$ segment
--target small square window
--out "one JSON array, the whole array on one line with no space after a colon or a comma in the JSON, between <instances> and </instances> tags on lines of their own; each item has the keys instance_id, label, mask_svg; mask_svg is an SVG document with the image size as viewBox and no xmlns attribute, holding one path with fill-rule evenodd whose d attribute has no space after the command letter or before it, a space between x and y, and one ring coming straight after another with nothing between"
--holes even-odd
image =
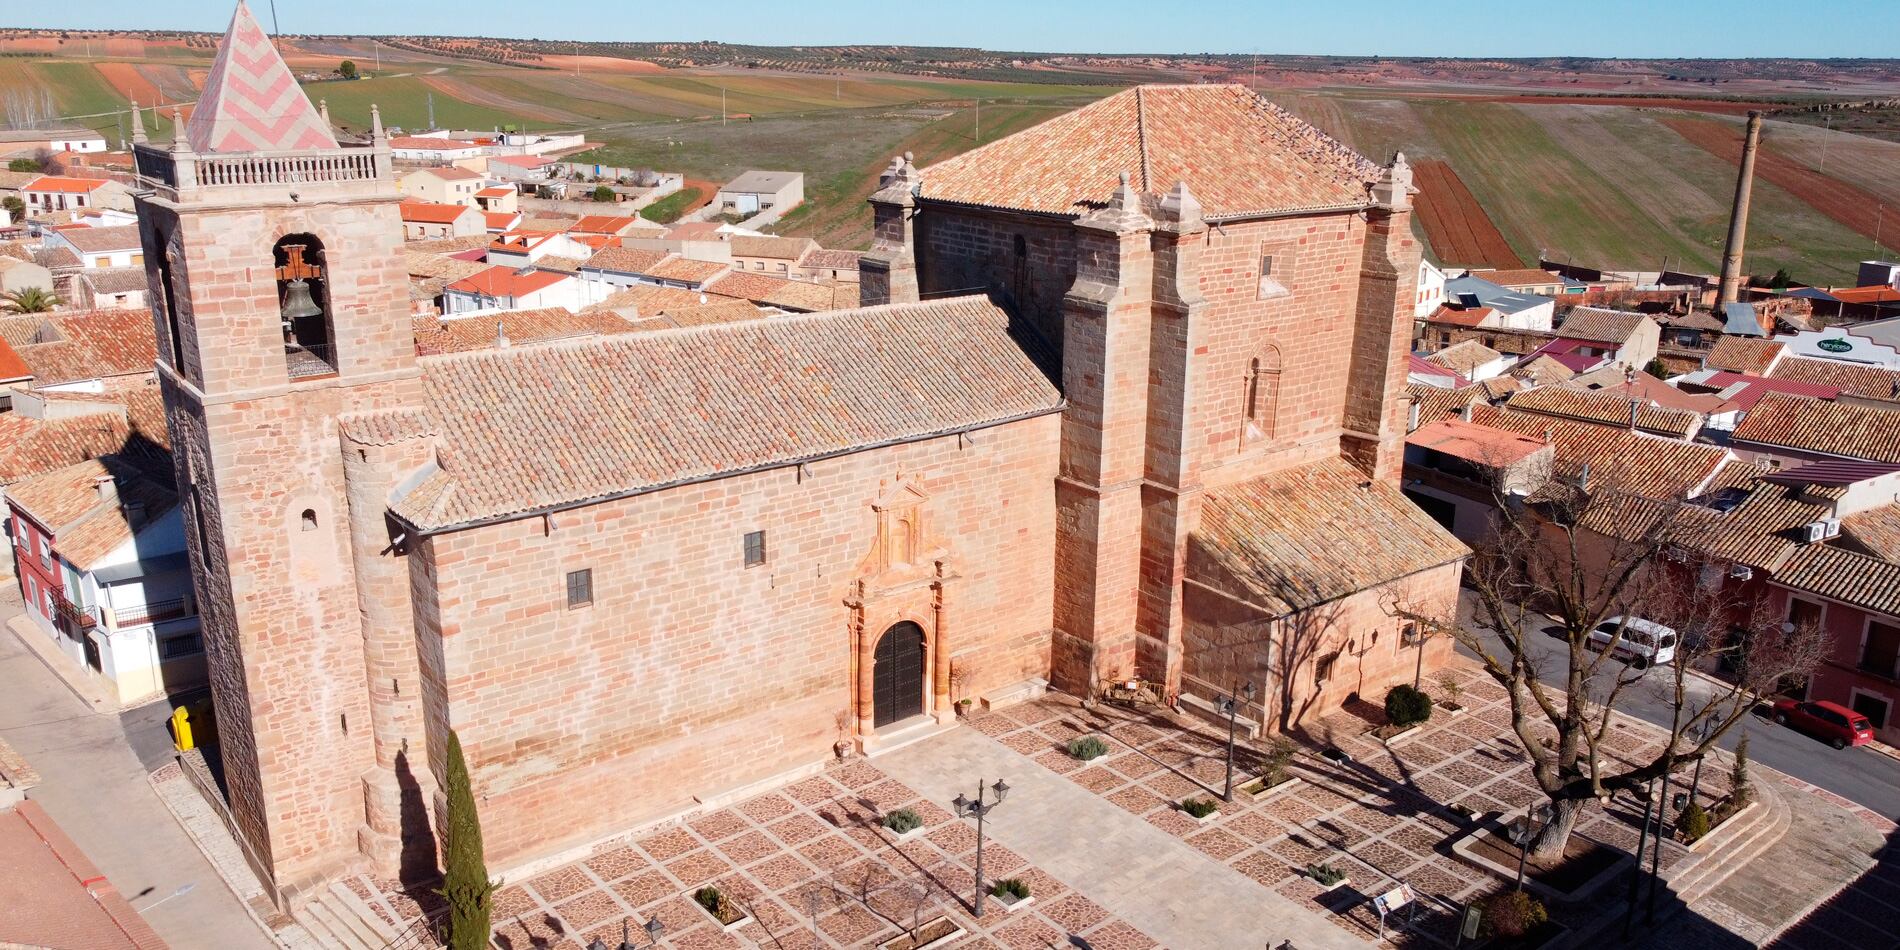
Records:
<instances>
[{"instance_id":1,"label":"small square window","mask_svg":"<svg viewBox=\"0 0 1900 950\"><path fill-rule=\"evenodd\" d=\"M1260 265L1257 286L1257 294L1260 299L1288 295L1289 291L1275 274L1276 264L1284 274L1288 262L1284 258L1276 260L1276 254L1263 254L1260 259Z\"/></svg>"},{"instance_id":2,"label":"small square window","mask_svg":"<svg viewBox=\"0 0 1900 950\"><path fill-rule=\"evenodd\" d=\"M568 609L574 609L591 604L593 594L591 568L569 572L566 576L566 600Z\"/></svg>"},{"instance_id":3,"label":"small square window","mask_svg":"<svg viewBox=\"0 0 1900 950\"><path fill-rule=\"evenodd\" d=\"M748 568L764 565L766 561L765 531L761 530L747 533L744 537L744 564Z\"/></svg>"}]
</instances>

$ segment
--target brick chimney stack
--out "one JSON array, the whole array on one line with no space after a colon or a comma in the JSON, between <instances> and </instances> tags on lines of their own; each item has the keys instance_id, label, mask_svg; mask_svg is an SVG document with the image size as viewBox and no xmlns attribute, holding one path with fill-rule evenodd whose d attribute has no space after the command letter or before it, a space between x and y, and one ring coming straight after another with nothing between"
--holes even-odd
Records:
<instances>
[{"instance_id":1,"label":"brick chimney stack","mask_svg":"<svg viewBox=\"0 0 1900 950\"><path fill-rule=\"evenodd\" d=\"M1731 217L1721 272L1717 305L1738 301L1744 276L1742 271L1745 242L1755 160L1761 132L1762 114L1758 111L1750 111L1747 124Z\"/></svg>"}]
</instances>

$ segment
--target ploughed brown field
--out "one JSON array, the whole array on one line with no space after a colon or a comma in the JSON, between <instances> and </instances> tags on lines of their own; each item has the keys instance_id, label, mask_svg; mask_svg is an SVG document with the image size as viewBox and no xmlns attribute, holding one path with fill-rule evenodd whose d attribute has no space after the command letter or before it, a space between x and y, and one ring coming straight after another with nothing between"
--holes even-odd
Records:
<instances>
[{"instance_id":1,"label":"ploughed brown field","mask_svg":"<svg viewBox=\"0 0 1900 950\"><path fill-rule=\"evenodd\" d=\"M1840 179L1824 174L1776 149L1769 135L1765 134L1756 158L1756 176L1791 193L1823 214L1858 233L1871 238L1881 237L1880 206L1888 200ZM1742 126L1688 118L1663 118L1663 122L1685 139L1708 152L1739 166L1744 131Z\"/></svg>"},{"instance_id":2,"label":"ploughed brown field","mask_svg":"<svg viewBox=\"0 0 1900 950\"><path fill-rule=\"evenodd\" d=\"M1507 269L1523 267L1523 263L1488 215L1450 165L1442 160L1419 160L1414 166L1415 182L1420 191L1415 200L1418 217L1435 255L1445 263L1466 266L1484 266Z\"/></svg>"}]
</instances>

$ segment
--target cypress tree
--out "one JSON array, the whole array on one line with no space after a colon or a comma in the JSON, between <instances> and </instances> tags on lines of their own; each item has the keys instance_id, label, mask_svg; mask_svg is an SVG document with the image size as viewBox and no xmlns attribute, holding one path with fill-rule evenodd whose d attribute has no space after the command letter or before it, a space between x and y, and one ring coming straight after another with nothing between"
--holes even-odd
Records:
<instances>
[{"instance_id":1,"label":"cypress tree","mask_svg":"<svg viewBox=\"0 0 1900 950\"><path fill-rule=\"evenodd\" d=\"M446 868L442 894L449 904L448 950L485 950L490 940L491 897L496 887L488 878L484 860L481 832L470 780L458 736L451 730L448 739L446 777L447 797Z\"/></svg>"}]
</instances>

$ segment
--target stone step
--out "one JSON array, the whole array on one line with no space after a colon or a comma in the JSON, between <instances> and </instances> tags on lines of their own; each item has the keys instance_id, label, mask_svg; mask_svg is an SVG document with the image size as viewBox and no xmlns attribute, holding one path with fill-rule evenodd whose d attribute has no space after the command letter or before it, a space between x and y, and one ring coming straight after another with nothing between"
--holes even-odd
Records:
<instances>
[{"instance_id":1,"label":"stone step","mask_svg":"<svg viewBox=\"0 0 1900 950\"><path fill-rule=\"evenodd\" d=\"M1734 832L1735 838L1721 846L1719 855L1713 852L1707 853L1695 867L1670 884L1685 905L1705 897L1730 876L1774 846L1784 835L1791 821L1791 811L1777 792L1762 792L1761 805L1745 820L1748 824Z\"/></svg>"},{"instance_id":2,"label":"stone step","mask_svg":"<svg viewBox=\"0 0 1900 950\"><path fill-rule=\"evenodd\" d=\"M356 921L363 923L380 944L386 945L398 938L399 932L352 890L340 881L329 884L330 895L324 899L340 912L346 912Z\"/></svg>"},{"instance_id":3,"label":"stone step","mask_svg":"<svg viewBox=\"0 0 1900 950\"><path fill-rule=\"evenodd\" d=\"M382 943L363 938L319 898L305 905L300 919L318 942L329 950L381 950Z\"/></svg>"}]
</instances>

